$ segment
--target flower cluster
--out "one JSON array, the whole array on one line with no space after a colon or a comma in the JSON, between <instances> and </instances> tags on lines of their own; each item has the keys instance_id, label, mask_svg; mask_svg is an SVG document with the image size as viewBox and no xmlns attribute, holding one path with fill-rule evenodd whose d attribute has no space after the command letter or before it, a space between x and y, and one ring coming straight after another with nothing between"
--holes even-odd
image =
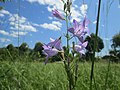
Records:
<instances>
[{"instance_id":1,"label":"flower cluster","mask_svg":"<svg viewBox=\"0 0 120 90\"><path fill-rule=\"evenodd\" d=\"M77 45L75 45L74 49L75 51L80 53L81 55L84 54L85 54L85 47L87 46L88 42L89 41L84 41L84 37L87 35L89 35L89 30L87 26L89 24L89 20L85 19L87 18L85 17L82 23L79 24L76 20L73 20L73 27L68 29L69 32L73 34L73 37L77 37L79 40L79 44Z\"/></svg>"},{"instance_id":2,"label":"flower cluster","mask_svg":"<svg viewBox=\"0 0 120 90\"><path fill-rule=\"evenodd\" d=\"M86 16L83 21L84 22L79 23L75 20L73 20L73 27L69 28L68 29L69 32L73 34L73 37L77 37L79 41L80 42L76 45L74 45L74 50L82 55L83 54L85 54L85 47L87 46L88 42L86 41L84 41L84 36L89 35L89 30L87 26L89 24L89 20L86 19ZM47 44L44 44L43 46L43 50L44 48L43 52L46 56L46 58L45 65L48 60L48 58L49 58L55 55L59 52L63 51L62 48L61 41L61 37L55 40L51 39L51 42ZM64 16L57 10L55 9L56 10L52 10L52 14L57 18L63 20L65 20Z\"/></svg>"}]
</instances>

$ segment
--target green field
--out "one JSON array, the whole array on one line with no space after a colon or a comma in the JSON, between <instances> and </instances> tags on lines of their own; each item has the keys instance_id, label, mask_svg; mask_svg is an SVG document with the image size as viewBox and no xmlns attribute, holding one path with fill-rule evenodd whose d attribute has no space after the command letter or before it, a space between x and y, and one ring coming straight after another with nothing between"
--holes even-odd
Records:
<instances>
[{"instance_id":1,"label":"green field","mask_svg":"<svg viewBox=\"0 0 120 90\"><path fill-rule=\"evenodd\" d=\"M67 81L66 74L63 67L64 67L62 63L49 63L46 65L42 64L44 63L36 62L10 62L6 61L8 62L0 62L0 90L67 90ZM77 83L76 90L89 90L90 76L90 69L91 63L79 63L79 75ZM108 65L107 63L102 63L98 62L100 63L95 63L95 67L94 76L95 78L93 84L93 90L104 90L105 83L105 79ZM112 64L111 62L110 69L110 70L108 74L107 90L120 90L120 65L118 64Z\"/></svg>"}]
</instances>

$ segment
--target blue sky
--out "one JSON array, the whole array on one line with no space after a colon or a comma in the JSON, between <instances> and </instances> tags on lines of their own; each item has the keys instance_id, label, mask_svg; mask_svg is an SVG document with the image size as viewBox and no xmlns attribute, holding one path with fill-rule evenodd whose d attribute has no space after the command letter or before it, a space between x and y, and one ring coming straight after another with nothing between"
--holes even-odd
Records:
<instances>
[{"instance_id":1,"label":"blue sky","mask_svg":"<svg viewBox=\"0 0 120 90\"><path fill-rule=\"evenodd\" d=\"M66 43L66 41L64 37L64 33L66 32L66 28L65 21L57 20L59 19L54 18L50 10L57 9L63 14L63 2L62 4L61 0L20 0L20 3L18 2L19 0L11 0L11 2L1 3L0 2L0 6L4 6L4 10L0 11L0 47L3 47L11 43L15 45L16 46L18 46L18 23L19 21L19 25L20 45L22 42L26 42L29 46L30 48L34 48L35 43L41 41L39 42L48 43L50 40L50 38L54 38L55 39L59 37L60 36L62 36L62 42L64 46ZM119 24L120 18L119 19L120 13L120 9L119 0L102 0L101 13L100 18L99 35L104 41L105 46L104 50L100 53L100 55L107 54L111 44L110 39L111 41L112 36L119 32L120 32L120 22ZM84 6L82 0L73 0L73 2L71 20L75 19L78 21L84 20L83 19L83 18L86 14L87 18L92 22L89 25L90 33L94 33L95 31L96 18L97 12L98 0L84 0ZM19 12L19 17L18 15ZM20 8L19 7L20 4Z\"/></svg>"}]
</instances>

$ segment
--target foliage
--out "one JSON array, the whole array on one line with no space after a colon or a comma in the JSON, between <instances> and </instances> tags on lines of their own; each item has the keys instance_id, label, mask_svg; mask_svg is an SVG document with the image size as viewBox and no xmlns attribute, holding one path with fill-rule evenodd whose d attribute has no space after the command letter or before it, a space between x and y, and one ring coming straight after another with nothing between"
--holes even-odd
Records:
<instances>
[{"instance_id":1,"label":"foliage","mask_svg":"<svg viewBox=\"0 0 120 90\"><path fill-rule=\"evenodd\" d=\"M112 39L112 46L111 44L112 50L109 51L109 52L110 56L109 54L108 59L112 61L113 62L114 62L118 63L120 60L120 33L119 33L115 35L114 35Z\"/></svg>"},{"instance_id":2,"label":"foliage","mask_svg":"<svg viewBox=\"0 0 120 90\"><path fill-rule=\"evenodd\" d=\"M23 52L24 52L28 51L29 47L28 49L29 45L28 47L27 43L24 42L20 45L19 50Z\"/></svg>"},{"instance_id":3,"label":"foliage","mask_svg":"<svg viewBox=\"0 0 120 90\"><path fill-rule=\"evenodd\" d=\"M86 39L88 42L88 44L86 48L87 52L86 53L86 59L87 61L91 60L92 54L93 56L94 46L94 42L96 39L95 38L95 34L92 33L91 35L86 37ZM100 51L104 48L104 44L102 39L98 36L97 37L97 49L96 47L95 52L102 52Z\"/></svg>"},{"instance_id":4,"label":"foliage","mask_svg":"<svg viewBox=\"0 0 120 90\"><path fill-rule=\"evenodd\" d=\"M94 44L95 38L95 34L92 33L91 35L86 37L86 39L88 42L88 44L86 48L87 50L87 52L91 52L92 53L94 49ZM95 52L99 52L104 48L104 44L102 39L98 36L97 37L97 47L95 51Z\"/></svg>"},{"instance_id":5,"label":"foliage","mask_svg":"<svg viewBox=\"0 0 120 90\"><path fill-rule=\"evenodd\" d=\"M119 48L120 46L120 33L119 33L115 35L114 35L112 39L112 43L114 43L110 46L114 48Z\"/></svg>"},{"instance_id":6,"label":"foliage","mask_svg":"<svg viewBox=\"0 0 120 90\"><path fill-rule=\"evenodd\" d=\"M66 74L64 68L62 67L63 65L61 62L57 63L47 64L45 67L43 63L33 62L8 62L2 61L4 62L0 62L0 89L3 90L67 90L67 85L66 87L67 81ZM88 63L79 63L79 68L78 72L80 72L79 76L75 90L89 90L89 84L90 66L92 64ZM93 88L93 90L100 90L104 90L104 85L105 77L107 69L107 64L103 63L95 63L95 70L94 74L95 80ZM120 65L118 64L111 64L111 68L109 73L108 76L107 90L120 90L120 74L119 69L120 71Z\"/></svg>"},{"instance_id":7,"label":"foliage","mask_svg":"<svg viewBox=\"0 0 120 90\"><path fill-rule=\"evenodd\" d=\"M37 42L35 45L34 49L33 49L35 52L39 52L41 56L42 55L44 54L42 54L43 46L42 48L43 44L41 42Z\"/></svg>"},{"instance_id":8,"label":"foliage","mask_svg":"<svg viewBox=\"0 0 120 90\"><path fill-rule=\"evenodd\" d=\"M5 51L7 51L6 48L0 48L0 61L4 61L8 59L10 57L6 57L8 56L8 53Z\"/></svg>"},{"instance_id":9,"label":"foliage","mask_svg":"<svg viewBox=\"0 0 120 90\"><path fill-rule=\"evenodd\" d=\"M9 44L6 48L5 52L7 53L6 57L9 57L13 60L17 58L18 56L18 49L11 44Z\"/></svg>"}]
</instances>

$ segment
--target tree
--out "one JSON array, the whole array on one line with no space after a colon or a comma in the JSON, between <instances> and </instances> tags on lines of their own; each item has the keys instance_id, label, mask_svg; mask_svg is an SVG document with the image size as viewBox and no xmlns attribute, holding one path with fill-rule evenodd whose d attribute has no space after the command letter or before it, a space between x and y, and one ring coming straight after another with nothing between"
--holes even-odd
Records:
<instances>
[{"instance_id":1,"label":"tree","mask_svg":"<svg viewBox=\"0 0 120 90\"><path fill-rule=\"evenodd\" d=\"M117 48L120 48L120 31L119 33L113 36L112 41L114 43L110 46L115 49Z\"/></svg>"},{"instance_id":2,"label":"tree","mask_svg":"<svg viewBox=\"0 0 120 90\"><path fill-rule=\"evenodd\" d=\"M38 61L42 59L40 58L45 56L42 54L43 46L42 48L43 44L41 42L37 42L35 45L34 49L31 51L30 56L30 58L31 56L33 60L38 60Z\"/></svg>"},{"instance_id":3,"label":"tree","mask_svg":"<svg viewBox=\"0 0 120 90\"><path fill-rule=\"evenodd\" d=\"M111 44L112 50L109 51L110 56L113 56L117 58L113 59L112 58L113 62L117 62L120 61L120 31L119 33L113 36L112 39L112 46Z\"/></svg>"},{"instance_id":4,"label":"tree","mask_svg":"<svg viewBox=\"0 0 120 90\"><path fill-rule=\"evenodd\" d=\"M29 47L27 43L23 42L20 46L19 49L20 51L25 52L30 48L27 47Z\"/></svg>"},{"instance_id":5,"label":"tree","mask_svg":"<svg viewBox=\"0 0 120 90\"><path fill-rule=\"evenodd\" d=\"M18 55L18 50L11 44L9 44L6 48L7 50L6 51L8 54L12 59L16 59Z\"/></svg>"},{"instance_id":6,"label":"tree","mask_svg":"<svg viewBox=\"0 0 120 90\"><path fill-rule=\"evenodd\" d=\"M10 51L14 50L14 46L11 44L9 44L6 48Z\"/></svg>"},{"instance_id":7,"label":"tree","mask_svg":"<svg viewBox=\"0 0 120 90\"><path fill-rule=\"evenodd\" d=\"M34 50L35 52L39 52L40 54L41 56L42 54L43 46L42 48L43 44L41 42L37 42L35 45Z\"/></svg>"},{"instance_id":8,"label":"tree","mask_svg":"<svg viewBox=\"0 0 120 90\"><path fill-rule=\"evenodd\" d=\"M87 60L90 59L90 58L93 54L94 46L94 42L96 39L95 38L95 34L92 33L89 37L88 35L85 40L88 41L88 44L86 48L87 49L87 53L86 54ZM104 48L104 44L102 39L98 36L97 37L97 49L96 47L95 52L99 52Z\"/></svg>"},{"instance_id":9,"label":"tree","mask_svg":"<svg viewBox=\"0 0 120 90\"><path fill-rule=\"evenodd\" d=\"M28 53L29 47L27 43L24 42L20 45L19 50L19 54L22 55L26 55Z\"/></svg>"}]
</instances>

